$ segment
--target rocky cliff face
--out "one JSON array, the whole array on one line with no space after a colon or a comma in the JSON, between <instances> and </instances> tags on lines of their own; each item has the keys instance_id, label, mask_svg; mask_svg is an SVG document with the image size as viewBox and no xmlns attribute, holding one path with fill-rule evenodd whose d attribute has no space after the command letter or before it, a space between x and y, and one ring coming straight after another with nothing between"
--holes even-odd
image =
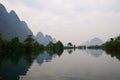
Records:
<instances>
[{"instance_id":1,"label":"rocky cliff face","mask_svg":"<svg viewBox=\"0 0 120 80\"><path fill-rule=\"evenodd\" d=\"M21 21L15 12L14 10L13 12L13 10L8 13L5 7L1 4L0 5L0 32L5 39L9 40L13 38L14 37L19 37L20 41L24 41L27 36L29 35L33 35L32 31L29 29L25 21Z\"/></svg>"}]
</instances>

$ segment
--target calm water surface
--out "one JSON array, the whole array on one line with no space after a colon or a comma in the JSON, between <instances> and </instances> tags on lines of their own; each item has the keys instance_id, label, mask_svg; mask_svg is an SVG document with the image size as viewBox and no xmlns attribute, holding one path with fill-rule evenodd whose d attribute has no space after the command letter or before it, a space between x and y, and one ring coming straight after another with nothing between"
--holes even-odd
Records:
<instances>
[{"instance_id":1,"label":"calm water surface","mask_svg":"<svg viewBox=\"0 0 120 80\"><path fill-rule=\"evenodd\" d=\"M104 52L105 51L99 50L64 50L64 52L60 55L49 53L45 51L35 57L30 57L28 58L22 57L18 60L6 60L0 63L0 74L4 79L5 80L120 80L120 62L118 58L114 57L112 57Z\"/></svg>"}]
</instances>

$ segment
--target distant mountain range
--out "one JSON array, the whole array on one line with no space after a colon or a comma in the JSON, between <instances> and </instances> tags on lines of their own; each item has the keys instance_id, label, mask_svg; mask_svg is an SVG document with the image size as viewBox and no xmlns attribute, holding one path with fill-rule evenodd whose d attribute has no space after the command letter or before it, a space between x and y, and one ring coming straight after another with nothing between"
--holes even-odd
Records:
<instances>
[{"instance_id":1,"label":"distant mountain range","mask_svg":"<svg viewBox=\"0 0 120 80\"><path fill-rule=\"evenodd\" d=\"M50 43L48 42L52 42L55 43L56 41L57 40L53 38L49 35L45 35L45 37L42 32L40 32L36 35L36 39L32 32L29 28L26 22L25 21L21 21L15 12L14 10L13 12L13 10L8 13L5 7L0 3L0 33L1 33L3 38L9 40L10 40L14 37L19 37L20 41L24 41L27 37L28 35L32 35L34 38L35 39L40 43L46 46L48 44Z\"/></svg>"},{"instance_id":2,"label":"distant mountain range","mask_svg":"<svg viewBox=\"0 0 120 80\"><path fill-rule=\"evenodd\" d=\"M83 44L87 46L92 46L99 45L103 44L103 41L99 38L95 37L97 38L93 38L92 40L88 41L85 43Z\"/></svg>"},{"instance_id":3,"label":"distant mountain range","mask_svg":"<svg viewBox=\"0 0 120 80\"><path fill-rule=\"evenodd\" d=\"M45 46L49 44L50 42L55 43L56 43L56 39L51 37L50 35L46 35L44 36L42 32L38 32L36 36L37 43L38 42L42 44Z\"/></svg>"}]
</instances>

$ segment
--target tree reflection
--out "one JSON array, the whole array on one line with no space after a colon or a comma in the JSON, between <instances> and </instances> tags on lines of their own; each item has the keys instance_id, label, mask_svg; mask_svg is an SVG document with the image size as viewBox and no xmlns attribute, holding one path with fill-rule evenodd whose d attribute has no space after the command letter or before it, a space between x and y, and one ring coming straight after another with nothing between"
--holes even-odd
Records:
<instances>
[{"instance_id":1,"label":"tree reflection","mask_svg":"<svg viewBox=\"0 0 120 80\"><path fill-rule=\"evenodd\" d=\"M120 62L120 51L110 50L105 50L105 52L113 58L114 57L116 57Z\"/></svg>"},{"instance_id":2,"label":"tree reflection","mask_svg":"<svg viewBox=\"0 0 120 80\"><path fill-rule=\"evenodd\" d=\"M1 52L0 55L0 64L8 60L12 62L12 63L16 63L20 60L19 59L23 58L24 59L28 62L30 62L40 53L42 52L40 51L33 52L27 51L23 52L21 49L21 51L17 49L16 50L12 51L14 50L6 50Z\"/></svg>"},{"instance_id":3,"label":"tree reflection","mask_svg":"<svg viewBox=\"0 0 120 80\"><path fill-rule=\"evenodd\" d=\"M34 52L30 50L21 50L18 48L19 49L9 50L11 49L7 50L8 49L4 50L6 49L0 51L0 75L1 73L0 77L1 75L4 79L5 80L17 80L19 79L19 75L25 75L28 70L28 69L31 65L33 62L33 60L37 58L38 59L39 59L38 61L41 65L44 61L44 60L48 62L48 61L52 60L53 57L57 55L60 56L62 55L63 51L64 50L60 50L55 52L51 50L49 51L35 50Z\"/></svg>"},{"instance_id":4,"label":"tree reflection","mask_svg":"<svg viewBox=\"0 0 120 80\"><path fill-rule=\"evenodd\" d=\"M73 49L67 49L67 50L70 55L73 51Z\"/></svg>"},{"instance_id":5,"label":"tree reflection","mask_svg":"<svg viewBox=\"0 0 120 80\"><path fill-rule=\"evenodd\" d=\"M20 49L13 50L15 51L8 49L10 50L5 50L0 52L0 73L2 78L4 78L4 80L18 80L19 79L19 75L25 75L28 70L28 69L31 65L33 61L38 55L42 53L42 51L38 51L34 52L26 51L26 53L23 51L18 50Z\"/></svg>"}]
</instances>

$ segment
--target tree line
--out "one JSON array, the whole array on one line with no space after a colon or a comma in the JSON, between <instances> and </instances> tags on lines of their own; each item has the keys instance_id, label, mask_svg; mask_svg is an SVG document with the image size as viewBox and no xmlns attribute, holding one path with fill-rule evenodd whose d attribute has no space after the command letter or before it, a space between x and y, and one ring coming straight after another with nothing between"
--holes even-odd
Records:
<instances>
[{"instance_id":1,"label":"tree line","mask_svg":"<svg viewBox=\"0 0 120 80\"><path fill-rule=\"evenodd\" d=\"M115 50L113 51L120 51L120 35L114 38L110 38L110 40L105 43L102 45L101 45L103 49L109 51L107 50L111 51Z\"/></svg>"},{"instance_id":2,"label":"tree line","mask_svg":"<svg viewBox=\"0 0 120 80\"><path fill-rule=\"evenodd\" d=\"M7 52L5 51L11 52L15 51L20 52L24 52L25 53L39 51L48 50L54 52L62 52L63 50L63 45L61 41L59 41L55 43L50 42L47 46L45 46L39 43L34 39L33 40L32 35L28 35L28 37L22 42L20 41L18 37L15 37L13 38L9 41L3 38L1 34L0 35L0 53Z\"/></svg>"},{"instance_id":3,"label":"tree line","mask_svg":"<svg viewBox=\"0 0 120 80\"><path fill-rule=\"evenodd\" d=\"M75 48L82 49L102 49L106 51L115 51L120 52L120 35L114 38L109 38L111 39L107 41L101 45L93 45L89 46L81 45L77 47L70 42L65 46L64 45L64 49L77 49Z\"/></svg>"}]
</instances>

